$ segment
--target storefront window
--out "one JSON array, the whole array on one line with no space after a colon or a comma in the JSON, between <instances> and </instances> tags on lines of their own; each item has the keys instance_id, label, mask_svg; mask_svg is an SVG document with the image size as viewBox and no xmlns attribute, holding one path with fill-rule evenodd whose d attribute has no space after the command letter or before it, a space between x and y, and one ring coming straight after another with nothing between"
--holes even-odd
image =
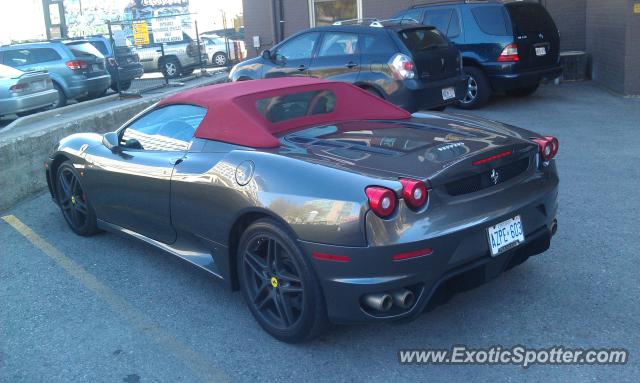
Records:
<instances>
[{"instance_id":1,"label":"storefront window","mask_svg":"<svg viewBox=\"0 0 640 383\"><path fill-rule=\"evenodd\" d=\"M361 14L361 0L310 0L312 22L313 26L332 25L335 21L354 19L358 19Z\"/></svg>"}]
</instances>

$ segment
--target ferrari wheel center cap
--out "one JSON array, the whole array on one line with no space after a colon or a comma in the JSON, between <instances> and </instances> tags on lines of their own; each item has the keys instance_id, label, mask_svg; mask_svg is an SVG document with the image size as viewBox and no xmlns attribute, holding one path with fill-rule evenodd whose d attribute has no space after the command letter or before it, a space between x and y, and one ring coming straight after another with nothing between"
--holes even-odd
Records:
<instances>
[{"instance_id":1,"label":"ferrari wheel center cap","mask_svg":"<svg viewBox=\"0 0 640 383\"><path fill-rule=\"evenodd\" d=\"M275 277L271 277L270 281L273 288L277 288L279 284L279 283L278 279L274 276Z\"/></svg>"},{"instance_id":2,"label":"ferrari wheel center cap","mask_svg":"<svg viewBox=\"0 0 640 383\"><path fill-rule=\"evenodd\" d=\"M71 200L72 204L76 205L74 204L76 204L76 200L75 196L71 196Z\"/></svg>"}]
</instances>

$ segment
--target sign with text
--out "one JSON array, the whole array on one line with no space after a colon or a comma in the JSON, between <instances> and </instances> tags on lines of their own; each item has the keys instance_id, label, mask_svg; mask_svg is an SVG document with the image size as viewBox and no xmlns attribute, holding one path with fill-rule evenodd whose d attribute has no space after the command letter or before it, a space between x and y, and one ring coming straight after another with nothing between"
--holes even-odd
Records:
<instances>
[{"instance_id":1,"label":"sign with text","mask_svg":"<svg viewBox=\"0 0 640 383\"><path fill-rule=\"evenodd\" d=\"M640 3L635 3L634 6L634 13L639 14L640 14Z\"/></svg>"},{"instance_id":2,"label":"sign with text","mask_svg":"<svg viewBox=\"0 0 640 383\"><path fill-rule=\"evenodd\" d=\"M149 38L148 26L146 21L137 21L133 22L132 26L134 38L134 42L136 46L143 45L147 45L150 43Z\"/></svg>"},{"instance_id":3,"label":"sign with text","mask_svg":"<svg viewBox=\"0 0 640 383\"><path fill-rule=\"evenodd\" d=\"M156 43L162 43L179 42L183 40L182 21L180 17L163 17L152 20L152 29L154 41Z\"/></svg>"}]
</instances>

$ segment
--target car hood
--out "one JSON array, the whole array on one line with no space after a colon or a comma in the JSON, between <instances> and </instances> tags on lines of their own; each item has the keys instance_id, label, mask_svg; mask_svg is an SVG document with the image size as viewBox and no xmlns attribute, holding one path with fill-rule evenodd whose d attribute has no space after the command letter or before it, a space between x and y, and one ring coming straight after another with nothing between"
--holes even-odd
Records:
<instances>
[{"instance_id":1,"label":"car hood","mask_svg":"<svg viewBox=\"0 0 640 383\"><path fill-rule=\"evenodd\" d=\"M537 146L528 138L538 136L531 132L492 121L456 115L435 113L433 114L416 114L411 120L399 121L355 121L310 128L286 134L280 137L282 145L278 150L279 154L310 162L336 167L361 174L388 177L411 177L430 180L433 184L444 174L458 173L468 171L477 160L503 153L510 153L505 161L534 155L537 151Z\"/></svg>"}]
</instances>

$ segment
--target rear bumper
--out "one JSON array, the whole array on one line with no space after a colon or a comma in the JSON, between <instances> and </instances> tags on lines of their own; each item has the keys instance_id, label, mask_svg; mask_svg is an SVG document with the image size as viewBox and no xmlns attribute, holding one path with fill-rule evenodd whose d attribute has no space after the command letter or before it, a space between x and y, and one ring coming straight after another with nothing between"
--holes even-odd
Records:
<instances>
[{"instance_id":1,"label":"rear bumper","mask_svg":"<svg viewBox=\"0 0 640 383\"><path fill-rule=\"evenodd\" d=\"M307 254L317 253L349 256L350 262L333 262L311 258L324 293L329 317L333 323L353 323L407 320L417 317L429 306L440 303L440 299L450 293L474 287L497 276L502 272L525 261L530 256L542 253L549 248L554 227L557 204L557 186L530 203L515 210L501 213L493 218L421 241L388 246L360 248L323 245L305 242L300 242ZM521 215L525 233L525 242L515 248L493 258L490 254L486 231L488 227L516 216ZM362 304L363 294L389 292L403 288L413 291L417 299L415 304L406 310L395 306L387 312L376 312ZM431 254L401 261L391 260L394 254L413 252L422 249L433 249Z\"/></svg>"},{"instance_id":2,"label":"rear bumper","mask_svg":"<svg viewBox=\"0 0 640 383\"><path fill-rule=\"evenodd\" d=\"M54 104L57 100L57 91L53 89L38 92L38 93L20 96L4 99L0 99L0 107L1 115L12 114L43 108Z\"/></svg>"},{"instance_id":3,"label":"rear bumper","mask_svg":"<svg viewBox=\"0 0 640 383\"><path fill-rule=\"evenodd\" d=\"M88 93L97 93L103 91L111 86L111 77L108 73L104 75L89 78L82 76L76 79L73 79L69 84L67 98L75 98L80 97Z\"/></svg>"},{"instance_id":4,"label":"rear bumper","mask_svg":"<svg viewBox=\"0 0 640 383\"><path fill-rule=\"evenodd\" d=\"M459 75L459 76L431 82L405 81L398 90L388 97L389 101L403 108L412 113L423 110L428 110L448 105L455 104L466 95L467 81L467 75ZM443 100L443 95L442 91L446 88L454 88L455 92L455 97L448 100Z\"/></svg>"},{"instance_id":5,"label":"rear bumper","mask_svg":"<svg viewBox=\"0 0 640 383\"><path fill-rule=\"evenodd\" d=\"M509 90L534 86L543 80L552 80L562 76L562 68L559 64L547 67L528 70L522 70L517 68L515 63L497 63L487 67L487 72L492 88L497 91Z\"/></svg>"}]
</instances>

